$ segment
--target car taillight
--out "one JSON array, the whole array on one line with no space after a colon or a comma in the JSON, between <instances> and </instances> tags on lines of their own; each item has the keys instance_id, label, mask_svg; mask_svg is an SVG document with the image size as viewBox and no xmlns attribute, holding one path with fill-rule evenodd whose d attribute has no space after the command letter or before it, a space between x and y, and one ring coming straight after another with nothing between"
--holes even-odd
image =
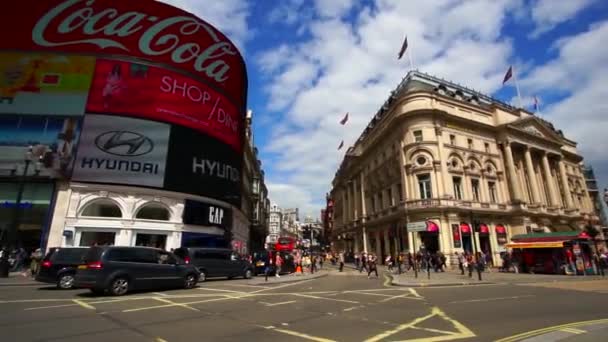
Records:
<instances>
[{"instance_id":1,"label":"car taillight","mask_svg":"<svg viewBox=\"0 0 608 342\"><path fill-rule=\"evenodd\" d=\"M98 261L99 262L92 262L87 264L87 268L90 269L102 269L103 267L102 263Z\"/></svg>"},{"instance_id":2,"label":"car taillight","mask_svg":"<svg viewBox=\"0 0 608 342\"><path fill-rule=\"evenodd\" d=\"M185 263L188 264L189 264L191 259L189 258L191 257L185 257L184 260Z\"/></svg>"},{"instance_id":3,"label":"car taillight","mask_svg":"<svg viewBox=\"0 0 608 342\"><path fill-rule=\"evenodd\" d=\"M53 265L52 264L49 260L46 260L42 262L41 266L45 268L49 268Z\"/></svg>"}]
</instances>

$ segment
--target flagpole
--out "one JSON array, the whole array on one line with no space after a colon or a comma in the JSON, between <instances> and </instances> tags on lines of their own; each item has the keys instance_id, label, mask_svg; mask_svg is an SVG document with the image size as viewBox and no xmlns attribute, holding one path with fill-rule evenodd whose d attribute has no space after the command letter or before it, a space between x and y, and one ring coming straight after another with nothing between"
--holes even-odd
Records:
<instances>
[{"instance_id":1,"label":"flagpole","mask_svg":"<svg viewBox=\"0 0 608 342\"><path fill-rule=\"evenodd\" d=\"M537 109L537 114L541 119L542 117L541 109L540 106L540 99L537 98L536 101L537 105L536 103Z\"/></svg>"},{"instance_id":2,"label":"flagpole","mask_svg":"<svg viewBox=\"0 0 608 342\"><path fill-rule=\"evenodd\" d=\"M414 66L411 52L411 48L409 48L407 49L410 65L410 70L412 71L414 70Z\"/></svg>"},{"instance_id":3,"label":"flagpole","mask_svg":"<svg viewBox=\"0 0 608 342\"><path fill-rule=\"evenodd\" d=\"M519 106L519 107L523 109L523 107L521 95L517 77L517 73L515 69L515 67L512 67L513 76L518 98Z\"/></svg>"}]
</instances>

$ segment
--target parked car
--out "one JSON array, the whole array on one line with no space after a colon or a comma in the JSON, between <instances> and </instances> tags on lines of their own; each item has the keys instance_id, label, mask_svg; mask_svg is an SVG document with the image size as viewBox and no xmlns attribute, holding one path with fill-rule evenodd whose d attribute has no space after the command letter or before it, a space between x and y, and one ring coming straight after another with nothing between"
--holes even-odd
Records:
<instances>
[{"instance_id":1,"label":"parked car","mask_svg":"<svg viewBox=\"0 0 608 342\"><path fill-rule=\"evenodd\" d=\"M56 284L59 289L70 289L74 287L74 279L78 265L82 264L83 257L88 250L88 247L58 247L56 248L51 248L41 262L40 267L35 279L40 282Z\"/></svg>"},{"instance_id":2,"label":"parked car","mask_svg":"<svg viewBox=\"0 0 608 342\"><path fill-rule=\"evenodd\" d=\"M96 294L109 293L116 296L123 295L132 290L160 288L182 287L187 289L195 287L200 275L196 267L185 263L174 255L160 249L145 247L130 247L105 246L101 247L91 247L83 258L83 264L78 267L75 279L75 286L89 289Z\"/></svg>"},{"instance_id":3,"label":"parked car","mask_svg":"<svg viewBox=\"0 0 608 342\"><path fill-rule=\"evenodd\" d=\"M182 247L181 247L173 252L187 263L196 266L200 272L200 281L204 281L210 277L227 277L230 279L234 277L242 277L249 280L253 274L253 267L251 263L241 258L235 253L229 249L219 248Z\"/></svg>"}]
</instances>

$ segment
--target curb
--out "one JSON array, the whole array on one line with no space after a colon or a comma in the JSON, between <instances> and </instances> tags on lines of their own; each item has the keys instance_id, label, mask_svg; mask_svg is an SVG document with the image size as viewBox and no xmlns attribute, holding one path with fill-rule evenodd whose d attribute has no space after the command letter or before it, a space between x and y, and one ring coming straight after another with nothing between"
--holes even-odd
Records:
<instances>
[{"instance_id":1,"label":"curb","mask_svg":"<svg viewBox=\"0 0 608 342\"><path fill-rule=\"evenodd\" d=\"M247 284L250 285L260 285L281 284L286 283L297 282L307 280L316 279L324 277L326 277L330 274L326 273L322 273L317 275L317 274L304 277L302 276L293 276L289 275L285 276L282 276L281 280L265 281L264 280L248 282Z\"/></svg>"},{"instance_id":2,"label":"curb","mask_svg":"<svg viewBox=\"0 0 608 342\"><path fill-rule=\"evenodd\" d=\"M0 283L0 287L19 286L43 286L44 284L45 283L35 282L21 282L17 283Z\"/></svg>"},{"instance_id":3,"label":"curb","mask_svg":"<svg viewBox=\"0 0 608 342\"><path fill-rule=\"evenodd\" d=\"M435 284L417 283L404 283L392 280L391 284L392 286L409 287L422 287L426 288L443 287L466 286L473 286L484 285L495 284L497 283L484 281L478 282L464 282L442 283Z\"/></svg>"}]
</instances>

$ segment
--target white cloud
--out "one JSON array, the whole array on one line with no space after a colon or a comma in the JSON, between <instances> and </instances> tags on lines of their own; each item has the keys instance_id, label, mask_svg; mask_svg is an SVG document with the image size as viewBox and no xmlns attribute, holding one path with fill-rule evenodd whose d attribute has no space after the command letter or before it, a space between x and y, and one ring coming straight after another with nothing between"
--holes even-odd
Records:
<instances>
[{"instance_id":1,"label":"white cloud","mask_svg":"<svg viewBox=\"0 0 608 342\"><path fill-rule=\"evenodd\" d=\"M213 25L225 34L238 46L242 53L244 47L244 43L251 37L251 32L247 24L247 18L249 15L249 7L246 0L233 0L211 1L189 0L160 0L162 1L190 12Z\"/></svg>"},{"instance_id":2,"label":"white cloud","mask_svg":"<svg viewBox=\"0 0 608 342\"><path fill-rule=\"evenodd\" d=\"M573 18L578 13L592 4L596 0L536 0L531 11L531 15L536 27L534 31L529 36L532 38L537 38L541 35L551 30L559 24Z\"/></svg>"},{"instance_id":3,"label":"white cloud","mask_svg":"<svg viewBox=\"0 0 608 342\"><path fill-rule=\"evenodd\" d=\"M315 0L315 7L319 15L323 17L340 17L344 15L351 9L354 4L354 0Z\"/></svg>"},{"instance_id":4,"label":"white cloud","mask_svg":"<svg viewBox=\"0 0 608 342\"><path fill-rule=\"evenodd\" d=\"M553 93L557 88L562 94L564 99L543 109L543 116L555 124L558 129L563 129L566 136L578 142L580 150L585 158L587 163L596 166L596 176L605 182L608 178L608 163L606 157L606 150L608 146L608 114L608 105L606 101L608 97L608 88L605 83L608 78L608 55L600 47L608 41L608 20L591 27L585 32L558 41L555 46L558 51L558 56L533 70L521 81L523 90L529 93Z\"/></svg>"},{"instance_id":5,"label":"white cloud","mask_svg":"<svg viewBox=\"0 0 608 342\"><path fill-rule=\"evenodd\" d=\"M348 0L342 8L332 1L320 2L321 6L339 6L333 9L326 7L316 9L323 15L305 24L310 39L289 45L288 53L284 47L258 55L257 62L269 79L266 90L271 98L267 109L286 113L276 124L281 133L274 133L262 152L277 161L273 167L275 173L267 181L280 186L269 187L271 198L282 206L286 203L316 210L324 204L324 194L331 189L331 181L347 147L352 144L384 101L408 71L408 61L398 61L396 56L405 33L417 68L438 76L459 81L485 92L492 92L500 86L512 49L511 42L500 38L503 20L509 12L519 10L520 1L499 0L495 1L426 1L376 0L371 6L358 5L355 23L342 19L343 14L354 9ZM350 112L350 119L345 127L338 123L346 111ZM341 151L336 148L343 138L346 145Z\"/></svg>"}]
</instances>

